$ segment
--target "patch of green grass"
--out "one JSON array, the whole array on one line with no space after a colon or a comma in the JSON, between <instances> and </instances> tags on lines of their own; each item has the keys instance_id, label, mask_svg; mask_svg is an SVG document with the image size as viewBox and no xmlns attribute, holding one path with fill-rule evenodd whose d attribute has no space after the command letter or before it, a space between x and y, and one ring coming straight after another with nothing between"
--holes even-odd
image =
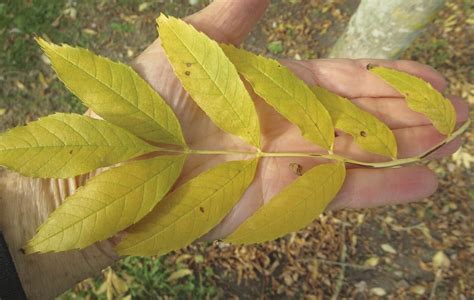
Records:
<instances>
[{"instance_id":1,"label":"patch of green grass","mask_svg":"<svg viewBox=\"0 0 474 300\"><path fill-rule=\"evenodd\" d=\"M444 65L448 63L451 58L450 53L448 42L444 39L439 39L434 37L427 40L422 40L420 39L415 41L412 46L407 52L406 56L410 57L411 59L419 61L429 65L435 68L440 68Z\"/></svg>"},{"instance_id":2,"label":"patch of green grass","mask_svg":"<svg viewBox=\"0 0 474 300\"><path fill-rule=\"evenodd\" d=\"M32 1L19 0L17 1L8 1L0 6L0 43L3 47L0 52L0 59L3 63L3 67L8 70L15 69L25 70L36 64L33 53L37 53L36 44L32 40L33 35L37 33L55 34L57 29L50 25L59 17L64 6L65 1L34 0Z\"/></svg>"},{"instance_id":3,"label":"patch of green grass","mask_svg":"<svg viewBox=\"0 0 474 300\"><path fill-rule=\"evenodd\" d=\"M0 120L0 129L4 129L24 123L55 111L75 112L80 113L86 111L75 96L70 93L58 80L53 79L54 74L41 57L41 50L34 40L34 35L43 35L51 38L56 41L62 41L81 40L80 31L81 24L64 15L64 11L68 8L65 0L52 1L48 0L17 0L0 4L0 108L5 109L5 113Z\"/></svg>"},{"instance_id":4,"label":"patch of green grass","mask_svg":"<svg viewBox=\"0 0 474 300\"><path fill-rule=\"evenodd\" d=\"M279 54L283 52L284 51L283 44L281 41L274 41L269 43L268 42L267 49L273 54Z\"/></svg>"},{"instance_id":5,"label":"patch of green grass","mask_svg":"<svg viewBox=\"0 0 474 300\"><path fill-rule=\"evenodd\" d=\"M131 32L135 31L135 29L133 25L128 23L112 22L110 25L111 29L116 31L123 32Z\"/></svg>"},{"instance_id":6,"label":"patch of green grass","mask_svg":"<svg viewBox=\"0 0 474 300\"><path fill-rule=\"evenodd\" d=\"M160 258L140 257L128 257L121 260L113 266L114 273L127 286L127 291L120 295L113 295L118 297L129 296L133 299L159 299L168 297L180 299L184 298L189 299L205 299L214 298L222 295L222 291L218 288L214 286L213 279L214 273L212 269L202 265L202 257L196 256L194 263L193 273L176 280L169 280L170 276L176 271L188 268L188 265L181 263L174 263L165 256ZM105 280L103 276L99 276L93 280L89 280L76 288L63 294L59 299L106 299L106 292L100 288Z\"/></svg>"}]
</instances>

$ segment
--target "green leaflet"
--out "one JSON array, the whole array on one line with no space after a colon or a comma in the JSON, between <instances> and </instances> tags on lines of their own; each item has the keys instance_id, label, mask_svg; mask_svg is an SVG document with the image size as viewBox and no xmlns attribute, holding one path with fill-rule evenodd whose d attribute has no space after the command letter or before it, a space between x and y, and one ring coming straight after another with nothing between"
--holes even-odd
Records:
<instances>
[{"instance_id":1,"label":"green leaflet","mask_svg":"<svg viewBox=\"0 0 474 300\"><path fill-rule=\"evenodd\" d=\"M287 119L299 127L304 138L326 149L332 149L334 141L334 128L329 114L308 86L287 68L283 66L275 60L256 55L245 50L236 48L234 46L221 44L221 46L227 56L237 69L252 86L256 94L262 98L282 115Z\"/></svg>"},{"instance_id":2,"label":"green leaflet","mask_svg":"<svg viewBox=\"0 0 474 300\"><path fill-rule=\"evenodd\" d=\"M40 38L36 38L39 44L49 58L58 76L71 91L96 113L108 121L127 130L144 139L157 142L180 145L185 145L180 125L173 111L164 101L159 94L154 91L151 86L128 66L96 55L85 49L71 47L67 45L55 45Z\"/></svg>"},{"instance_id":3,"label":"green leaflet","mask_svg":"<svg viewBox=\"0 0 474 300\"><path fill-rule=\"evenodd\" d=\"M218 127L225 131L238 136L247 142L259 148L260 144L260 128L257 113L252 99L234 67L217 43L181 20L161 15L157 20L161 42L167 56L177 76L186 90L193 99Z\"/></svg>"},{"instance_id":4,"label":"green leaflet","mask_svg":"<svg viewBox=\"0 0 474 300\"><path fill-rule=\"evenodd\" d=\"M92 178L85 186L80 188L52 213L44 224L40 226L39 231L26 247L26 253L40 252L59 251L84 248L96 242L110 237L116 233L139 221L158 203L169 190L179 176L185 160L185 155L178 156L161 156L146 160L135 161L106 171Z\"/></svg>"},{"instance_id":5,"label":"green leaflet","mask_svg":"<svg viewBox=\"0 0 474 300\"><path fill-rule=\"evenodd\" d=\"M137 224L127 230L128 236L115 248L120 255L161 255L186 246L209 231L218 224L240 199L253 179L257 165L257 159L244 161L235 161L223 163L203 173L192 179L167 196L162 202L157 205L153 211Z\"/></svg>"},{"instance_id":6,"label":"green leaflet","mask_svg":"<svg viewBox=\"0 0 474 300\"><path fill-rule=\"evenodd\" d=\"M283 190L283 191L261 207L233 233L224 240L234 244L250 244L263 242L275 239L291 232L299 230L309 224L323 212L325 208L335 196L343 184L345 177L345 166L341 163L332 163L316 166L308 171Z\"/></svg>"},{"instance_id":7,"label":"green leaflet","mask_svg":"<svg viewBox=\"0 0 474 300\"><path fill-rule=\"evenodd\" d=\"M40 119L25 126L14 128L0 135L0 164L27 176L49 178L64 178L79 175L102 167L107 166L153 151L154 147L146 143L127 131L105 121L93 119L82 115L58 113Z\"/></svg>"},{"instance_id":8,"label":"green leaflet","mask_svg":"<svg viewBox=\"0 0 474 300\"><path fill-rule=\"evenodd\" d=\"M378 66L370 67L370 71L380 77L404 96L410 108L415 111L421 113L427 117L438 131L445 135L450 135L454 130L456 122L456 113L452 103L436 90L427 82L415 76L396 70Z\"/></svg>"},{"instance_id":9,"label":"green leaflet","mask_svg":"<svg viewBox=\"0 0 474 300\"><path fill-rule=\"evenodd\" d=\"M333 93L321 87L316 86L312 88L313 92L329 112L336 128L353 136L355 142L365 150L372 153L390 157L394 159L397 157L397 145L395 137L389 127L375 117L371 114L361 109L351 102L350 100Z\"/></svg>"}]
</instances>

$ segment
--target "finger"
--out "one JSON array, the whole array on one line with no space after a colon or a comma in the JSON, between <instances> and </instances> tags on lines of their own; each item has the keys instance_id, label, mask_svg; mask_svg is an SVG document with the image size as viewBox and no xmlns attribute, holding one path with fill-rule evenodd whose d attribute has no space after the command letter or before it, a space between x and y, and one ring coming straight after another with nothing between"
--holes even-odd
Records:
<instances>
[{"instance_id":1,"label":"finger","mask_svg":"<svg viewBox=\"0 0 474 300\"><path fill-rule=\"evenodd\" d=\"M405 60L392 60L360 59L356 60L348 59L317 59L306 61L281 61L301 78L311 85L319 85L346 98L374 97L378 98L383 97L400 97L400 94L378 77L367 70L367 64L373 64L383 66L406 72L421 78L428 82L439 91L443 91L446 87L446 82L442 75L429 66L417 62Z\"/></svg>"},{"instance_id":2,"label":"finger","mask_svg":"<svg viewBox=\"0 0 474 300\"><path fill-rule=\"evenodd\" d=\"M391 128L394 129L404 128L431 124L431 121L422 114L411 110L408 106L405 99L401 98L357 98L351 100L362 109L372 114ZM457 123L464 123L468 118L468 113L469 109L468 105L465 101L458 97L449 97L456 111Z\"/></svg>"},{"instance_id":3,"label":"finger","mask_svg":"<svg viewBox=\"0 0 474 300\"><path fill-rule=\"evenodd\" d=\"M331 210L346 208L352 208L354 209L406 203L422 199L427 197L436 191L438 184L436 175L426 167L422 166L410 166L396 169L379 169L375 170L363 169L352 169L347 171L346 179L343 186L338 194L326 209Z\"/></svg>"},{"instance_id":4,"label":"finger","mask_svg":"<svg viewBox=\"0 0 474 300\"><path fill-rule=\"evenodd\" d=\"M269 4L270 0L241 0L237 1L221 0L216 0L201 11L186 18L185 20L190 23L198 29L217 41L226 43L239 44L244 40L247 35L261 18Z\"/></svg>"},{"instance_id":5,"label":"finger","mask_svg":"<svg viewBox=\"0 0 474 300\"><path fill-rule=\"evenodd\" d=\"M426 125L393 130L393 132L397 141L398 151L398 158L414 157L424 153L444 140L446 137L438 132L432 125ZM374 162L387 160L384 157L369 153L356 144L351 136L344 134L339 136L335 140L335 152L349 158L361 161ZM460 139L456 139L442 147L433 153L430 157L433 158L440 158L454 153L460 147Z\"/></svg>"}]
</instances>

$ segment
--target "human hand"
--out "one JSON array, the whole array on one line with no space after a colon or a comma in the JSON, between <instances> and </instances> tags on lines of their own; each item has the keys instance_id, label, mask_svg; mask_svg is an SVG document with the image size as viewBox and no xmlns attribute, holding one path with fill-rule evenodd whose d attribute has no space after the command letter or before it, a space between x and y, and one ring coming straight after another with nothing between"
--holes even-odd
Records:
<instances>
[{"instance_id":1,"label":"human hand","mask_svg":"<svg viewBox=\"0 0 474 300\"><path fill-rule=\"evenodd\" d=\"M425 79L441 92L447 87L442 76L430 67L410 61L362 60L336 59L317 59L306 61L285 60L281 61L309 85L320 85L351 100L356 104L385 122L393 131L397 140L400 158L418 155L444 139L424 116L409 109L404 99L384 82L367 71L366 64L373 63L401 70ZM220 149L249 150L250 146L217 128L187 94L174 74L161 46L158 38L134 61L134 67L172 107L180 120L187 141L191 149ZM437 179L434 173L424 166L410 166L394 169L371 169L349 166L343 188L329 206L329 209L350 208L359 208L402 203L421 199L430 195L437 189ZM304 171L314 166L318 162L310 158L263 157L253 182L241 200L221 223L205 238L212 239L225 237L262 205L274 196L298 176L291 168L292 163L301 165ZM239 45L263 14L270 1L254 0L232 1L217 0L203 10L187 18L187 22L217 41ZM263 148L264 152L316 152L321 149L302 138L298 128L288 122L253 93L261 124ZM335 138L335 153L361 161L381 161L382 157L365 152L355 144L350 136L342 134ZM181 182L225 160L236 159L229 156L213 156L191 155L183 171ZM457 139L433 153L430 157L438 158L451 154L459 147L460 141ZM459 123L467 120L467 106L458 98L452 97Z\"/></svg>"},{"instance_id":2,"label":"human hand","mask_svg":"<svg viewBox=\"0 0 474 300\"><path fill-rule=\"evenodd\" d=\"M38 225L45 220L47 215L74 189L73 179L62 181L63 191L55 181L22 178L18 175L10 173L0 179L0 229L5 231L8 242L14 254L15 263L20 266L24 282L29 280L29 286L24 286L34 298L49 298L86 276L90 276L117 258L111 253L109 241L105 241L84 250L26 256L20 253L19 249L33 234ZM310 85L317 84L351 99L358 105L377 116L393 129L398 142L400 157L412 156L422 152L443 139L424 117L408 109L404 101L397 93L367 71L365 66L370 62L399 69L424 78L442 92L445 88L444 78L429 67L409 61L332 60L286 61L282 62ZM218 129L188 96L175 76L158 39L134 61L134 67L162 96L172 107L180 120L188 144L195 149L224 149L247 150L251 148L239 139ZM348 170L345 184L328 209L367 207L407 202L423 198L433 193L437 185L437 179L430 170L422 166L409 166L396 169L376 170L352 167ZM221 224L208 235L208 239L221 238L230 233L259 207L297 177L290 167L292 163L300 164L304 171L312 167L317 161L303 158L263 158L254 181L241 200ZM246 0L234 1L216 0L202 11L185 19L198 29L220 42L239 44L263 14L269 4L269 0ZM264 151L284 151L315 152L321 149L302 139L299 130L288 122L253 94L260 119ZM235 158L228 156L212 156L192 155L185 167L181 182L220 162ZM382 158L361 151L346 135L340 135L336 139L335 152L360 160L376 161ZM459 146L459 139L435 152L431 157L442 157L455 151ZM453 98L460 123L467 118L467 108L459 99ZM71 186L66 189L64 184L70 182Z\"/></svg>"}]
</instances>

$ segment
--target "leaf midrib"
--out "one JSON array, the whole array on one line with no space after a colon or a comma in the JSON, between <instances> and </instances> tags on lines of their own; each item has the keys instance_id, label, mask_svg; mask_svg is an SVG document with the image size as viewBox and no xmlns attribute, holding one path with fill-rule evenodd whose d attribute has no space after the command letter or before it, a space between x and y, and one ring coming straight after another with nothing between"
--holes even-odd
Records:
<instances>
[{"instance_id":1,"label":"leaf midrib","mask_svg":"<svg viewBox=\"0 0 474 300\"><path fill-rule=\"evenodd\" d=\"M336 166L332 172L327 176L325 176L325 180L319 183L319 187L325 188L324 183L325 183L330 180L337 171L340 166ZM266 226L267 228L271 225L280 221L282 219L277 216L273 220L268 222ZM299 204L305 201L313 195L315 194L314 190L310 193L311 194L296 202ZM252 233L246 233L248 234L243 235L238 239L241 240L249 236ZM293 205L292 207L297 207L297 205ZM290 208L290 213L293 213ZM250 215L249 219L253 217L251 216ZM290 186L287 188L291 188ZM278 197L278 196L279 195L275 196ZM316 189L319 190L321 189ZM264 207L263 205L262 208Z\"/></svg>"},{"instance_id":2,"label":"leaf midrib","mask_svg":"<svg viewBox=\"0 0 474 300\"><path fill-rule=\"evenodd\" d=\"M331 109L340 113L348 117L368 130L369 130L368 126L362 122L357 118L347 113L340 109L334 108L334 106L331 106ZM385 142L376 134L373 134L377 139L384 147L388 153L392 156L392 153ZM391 130L382 122L374 116L362 110L359 110L368 116L373 117L382 124L386 126L385 128L389 130L391 133ZM359 138L359 136L354 133L355 134L350 134L355 138ZM340 130L344 131L346 131L340 128L339 128ZM347 101L351 101L348 98ZM356 109L360 109L357 106ZM336 123L335 126L337 128ZM354 105L351 103L350 103L350 104Z\"/></svg>"},{"instance_id":3,"label":"leaf midrib","mask_svg":"<svg viewBox=\"0 0 474 300\"><path fill-rule=\"evenodd\" d=\"M99 209L85 216L81 217L78 221L71 223L65 227L60 227L62 230L49 235L43 238L42 240L31 245L33 247L41 244L53 237L62 233L69 229L73 226L79 223L83 223L84 220L90 217L95 214L96 215L101 211L105 209L126 196L131 193L140 188L156 177L156 176L165 171L173 165L179 161L175 160L170 162L165 168L161 169L151 176L141 184L133 188L129 191L119 197L108 203ZM106 202L100 201L102 204ZM45 227L48 224L44 224ZM48 226L52 226L50 223ZM89 198L88 196L84 198ZM60 226L55 225L58 227ZM82 227L81 232L82 234ZM119 223L119 221L116 222ZM58 212L61 213L63 212Z\"/></svg>"},{"instance_id":4,"label":"leaf midrib","mask_svg":"<svg viewBox=\"0 0 474 300\"><path fill-rule=\"evenodd\" d=\"M440 103L443 107L441 108L445 109L445 105L444 101L448 101L441 96L439 92L435 90L432 85L430 90L428 87L426 91L432 93L437 96L435 97L437 101L433 101L429 103L436 105L428 106L427 109L431 108L436 107L436 111L439 112L441 107L440 108ZM406 101L410 104L410 102L421 102L422 104L430 104L411 98L410 95L406 95L406 91L402 91L398 88L391 86L398 92L403 95ZM397 77L388 73L383 75L386 76L393 80L401 82L406 85L410 86L411 84L405 78L401 77ZM450 127L451 122L449 122L450 116L448 119L448 114L442 114L441 112L442 122L446 127ZM390 80L386 79L380 74L376 73L377 75L390 84ZM426 109L418 110L410 106L414 110L418 112L423 113ZM430 117L426 116L429 120L434 121ZM415 91L416 93L420 95L419 91ZM419 80L421 79L415 78Z\"/></svg>"},{"instance_id":5,"label":"leaf midrib","mask_svg":"<svg viewBox=\"0 0 474 300\"><path fill-rule=\"evenodd\" d=\"M167 26L170 30L187 50L194 58L199 64L205 72L210 80L223 96L231 108L234 114L238 119L244 129L248 128L247 124L245 124L244 120L241 118L239 113L235 109L232 104L232 101L230 101L225 93L221 89L212 79L210 73L198 59L190 49L184 42L176 32L173 28L173 26ZM255 146L259 146L260 144L258 141L257 135L251 134L253 133L247 130L245 131L251 136ZM253 102L245 87L243 87L244 91L248 96L252 102L251 105ZM230 68L234 68L234 70L237 74L237 80L239 80L237 71L233 65L231 65ZM217 49L221 49L216 42ZM227 58L224 52L224 58ZM203 35L200 31L198 34ZM215 43L215 42L211 40L211 43ZM252 104L251 107L254 107ZM229 59L229 63L231 63L230 61Z\"/></svg>"},{"instance_id":6,"label":"leaf midrib","mask_svg":"<svg viewBox=\"0 0 474 300\"><path fill-rule=\"evenodd\" d=\"M288 95L290 98L295 99L295 95L289 92L289 90L285 88L285 87L281 85L265 72L259 68L257 68L254 64L250 64L250 67L264 75L264 77L268 78L272 82ZM323 133L317 122L313 119L311 115L307 114L306 110L302 104L301 102L300 102L296 99L295 101L305 114L311 121L317 129L320 135L325 142L327 147L329 148L331 146L326 138ZM282 114L286 113L280 109L276 107L275 108ZM262 96L261 96L256 90L255 92L260 96L265 99L267 98ZM279 64L278 62L271 60L274 63ZM299 78L293 77L297 80L301 80ZM244 77L248 78L249 77L244 74ZM292 73L290 76L294 76ZM287 67L281 66L285 68ZM317 99L314 100L318 101Z\"/></svg>"},{"instance_id":7,"label":"leaf midrib","mask_svg":"<svg viewBox=\"0 0 474 300\"><path fill-rule=\"evenodd\" d=\"M192 212L202 203L210 200L213 196L219 192L237 177L246 171L249 166L253 165L253 161L251 161L234 176L231 178L217 190L211 194L206 197L206 198L199 202L199 204L195 206L190 210L180 217L174 222L168 226L164 226L161 230L141 241L135 244L131 247L124 248L123 250L129 249L137 247L142 244L155 237L177 223Z\"/></svg>"},{"instance_id":8,"label":"leaf midrib","mask_svg":"<svg viewBox=\"0 0 474 300\"><path fill-rule=\"evenodd\" d=\"M94 79L103 86L111 91L119 97L124 100L126 104L130 107L135 108L139 112L147 117L152 121L152 123L156 125L173 140L181 145L183 143L176 138L173 134L169 132L167 128L164 127L156 121L152 115L148 114L148 112L139 108L138 105L134 106L129 100L120 93L115 90L108 84L79 66L78 64L74 63L57 51L54 46L48 47L57 55L65 61L81 71L86 74L91 78ZM105 63L110 64L108 63L116 64L123 68L128 69L128 71L134 72L130 67L124 64L119 63L115 62L107 62ZM146 82L143 82L147 88L150 88ZM154 103L157 102L152 100L153 105L151 106L155 107ZM152 94L157 92L151 90ZM134 82L132 85L136 88ZM96 66L95 60L93 65ZM139 81L144 79L138 78ZM105 58L99 57L103 60ZM166 112L168 116L169 112ZM79 97L81 100L83 98ZM134 76L135 74L130 75Z\"/></svg>"},{"instance_id":9,"label":"leaf midrib","mask_svg":"<svg viewBox=\"0 0 474 300\"><path fill-rule=\"evenodd\" d=\"M112 148L129 148L131 149L136 148L140 148L142 147L132 146L120 145L116 146L112 146L108 144L102 145L92 145L88 144L80 145L82 144L75 145L71 145L67 144L69 145L64 145L52 146L54 145L46 146L30 146L20 147L4 148L0 149L0 152L9 151L19 150L30 149L54 148L60 148L77 147L75 148L83 147L81 148L87 147L91 147Z\"/></svg>"}]
</instances>

